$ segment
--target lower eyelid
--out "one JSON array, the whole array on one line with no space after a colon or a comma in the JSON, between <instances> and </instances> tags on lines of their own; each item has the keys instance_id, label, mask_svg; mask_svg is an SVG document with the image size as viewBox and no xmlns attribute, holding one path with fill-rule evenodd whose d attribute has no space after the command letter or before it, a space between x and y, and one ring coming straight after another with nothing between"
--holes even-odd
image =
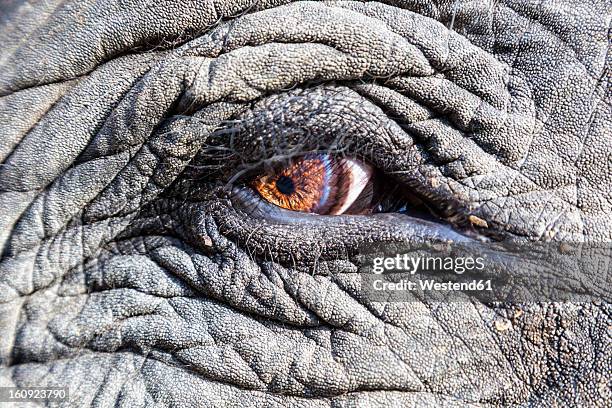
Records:
<instances>
[{"instance_id":1,"label":"lower eyelid","mask_svg":"<svg viewBox=\"0 0 612 408\"><path fill-rule=\"evenodd\" d=\"M297 224L325 222L331 218L344 217L364 217L359 215L321 215L313 213L294 211L282 208L266 201L249 187L235 187L231 190L230 199L233 208L245 214L254 219L265 219L266 221L275 222L282 224Z\"/></svg>"},{"instance_id":2,"label":"lower eyelid","mask_svg":"<svg viewBox=\"0 0 612 408\"><path fill-rule=\"evenodd\" d=\"M274 236L278 239L294 242L298 239L310 239L326 247L333 247L337 240L338 234L343 234L351 241L359 241L360 233L364 228L370 228L373 233L380 234L388 239L397 235L397 239L402 240L418 237L429 239L433 242L449 240L455 242L471 242L472 238L455 231L451 226L402 214L392 213L385 213L366 215L339 215L327 216L286 210L264 201L254 191L247 187L234 187L229 197L232 209L243 221L239 223L239 227L251 231L241 233L249 236L254 233L253 239ZM223 219L227 222L228 214L224 214ZM238 234L234 226L231 230ZM297 225L303 228L292 228ZM280 245L281 251L285 247Z\"/></svg>"}]
</instances>

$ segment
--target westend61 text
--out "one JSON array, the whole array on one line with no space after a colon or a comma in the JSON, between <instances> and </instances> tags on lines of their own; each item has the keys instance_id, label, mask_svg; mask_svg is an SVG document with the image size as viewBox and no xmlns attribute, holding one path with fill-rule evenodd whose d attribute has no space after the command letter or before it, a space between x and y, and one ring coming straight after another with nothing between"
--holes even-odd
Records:
<instances>
[{"instance_id":1,"label":"westend61 text","mask_svg":"<svg viewBox=\"0 0 612 408\"><path fill-rule=\"evenodd\" d=\"M473 280L469 282L454 282L450 281L444 282L439 282L432 279L419 279L418 282L407 280L401 280L397 282L390 282L382 280L374 280L372 284L375 291L413 291L415 290L428 291L491 291L492 287L491 280Z\"/></svg>"}]
</instances>

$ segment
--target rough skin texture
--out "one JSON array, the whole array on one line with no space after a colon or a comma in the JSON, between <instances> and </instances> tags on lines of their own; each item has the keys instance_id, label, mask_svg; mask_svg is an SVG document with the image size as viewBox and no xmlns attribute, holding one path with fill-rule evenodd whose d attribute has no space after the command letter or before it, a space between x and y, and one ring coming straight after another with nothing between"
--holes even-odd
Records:
<instances>
[{"instance_id":1,"label":"rough skin texture","mask_svg":"<svg viewBox=\"0 0 612 408\"><path fill-rule=\"evenodd\" d=\"M354 290L357 274L348 254L362 242L432 240L451 232L404 216L297 218L245 211L223 190L234 157L254 162L292 145L337 143L363 155L399 182L462 215L485 221L483 234L506 240L612 242L612 165L610 45L611 6L608 0L476 1L301 2L232 0L167 1L0 1L0 249L0 386L69 385L71 406L299 406L611 406L611 310L609 302L505 304L412 302L381 304L359 297Z\"/></svg>"}]
</instances>

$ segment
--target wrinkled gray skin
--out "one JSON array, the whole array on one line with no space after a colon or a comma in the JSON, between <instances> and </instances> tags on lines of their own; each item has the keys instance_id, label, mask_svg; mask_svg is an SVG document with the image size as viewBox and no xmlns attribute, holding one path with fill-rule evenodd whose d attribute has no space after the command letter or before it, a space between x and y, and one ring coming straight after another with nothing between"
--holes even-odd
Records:
<instances>
[{"instance_id":1,"label":"wrinkled gray skin","mask_svg":"<svg viewBox=\"0 0 612 408\"><path fill-rule=\"evenodd\" d=\"M485 304L478 301L455 303L374 303L354 292L358 277L350 256L362 242L435 241L454 237L448 226L423 223L405 215L376 216L300 217L282 212L252 211L223 188L241 163L253 163L287 151L278 144L299 138L292 146L325 145L331 137L342 148L365 157L406 189L411 188L463 216L475 215L477 234L508 240L608 242L612 239L612 198L609 1L475 1L301 2L232 0L190 1L46 1L35 2L3 1L0 34L0 210L0 385L68 385L73 406L473 406L504 405L611 406L610 306L607 302L577 303Z\"/></svg>"}]
</instances>

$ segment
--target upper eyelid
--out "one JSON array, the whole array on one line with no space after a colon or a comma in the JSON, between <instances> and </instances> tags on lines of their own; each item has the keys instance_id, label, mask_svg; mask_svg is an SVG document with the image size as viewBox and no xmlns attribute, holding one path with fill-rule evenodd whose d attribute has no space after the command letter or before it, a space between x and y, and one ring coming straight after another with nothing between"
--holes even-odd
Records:
<instances>
[{"instance_id":1,"label":"upper eyelid","mask_svg":"<svg viewBox=\"0 0 612 408\"><path fill-rule=\"evenodd\" d=\"M396 144L397 137L391 138L385 135L389 118L382 112L348 88L340 86L323 86L307 89L301 89L263 99L250 110L245 111L243 115L229 122L219 131L211 135L211 152L220 147L226 152L231 151L233 155L243 159L243 163L250 166L278 162L309 152L316 152L372 158L372 150L367 146L373 133L377 132L378 136L385 136L385 144ZM327 101L313 110L310 104L315 101ZM412 143L405 135L406 144L396 147L400 149ZM292 117L297 110L296 120ZM397 127L397 132L402 133L401 129Z\"/></svg>"},{"instance_id":2,"label":"upper eyelid","mask_svg":"<svg viewBox=\"0 0 612 408\"><path fill-rule=\"evenodd\" d=\"M227 127L223 129L217 134L216 145L223 147L223 153L232 150L234 161L223 160L219 165L226 169L224 179L226 189L236 182L245 180L248 176L261 171L263 163L282 162L289 156L283 147L274 143L285 140L291 146L290 157L298 156L312 151L359 157L372 165L383 173L392 173L395 169L379 165L388 157L389 149L407 151L414 147L412 140L405 135L404 131L379 108L364 99L357 93L343 86L326 85L308 89L298 89L263 99L245 112L227 123ZM328 140L318 141L319 130L327 131ZM327 101L323 106L319 104L313 113L310 109L313 101ZM368 146L369 142L382 143L379 147ZM297 120L286 112L298 112ZM344 109L346 115L339 114L339 109ZM420 153L415 150L414 157L419 157ZM376 131L377 138L370 137ZM328 116L327 111L336 113ZM269 142L267 147L259 148Z\"/></svg>"}]
</instances>

